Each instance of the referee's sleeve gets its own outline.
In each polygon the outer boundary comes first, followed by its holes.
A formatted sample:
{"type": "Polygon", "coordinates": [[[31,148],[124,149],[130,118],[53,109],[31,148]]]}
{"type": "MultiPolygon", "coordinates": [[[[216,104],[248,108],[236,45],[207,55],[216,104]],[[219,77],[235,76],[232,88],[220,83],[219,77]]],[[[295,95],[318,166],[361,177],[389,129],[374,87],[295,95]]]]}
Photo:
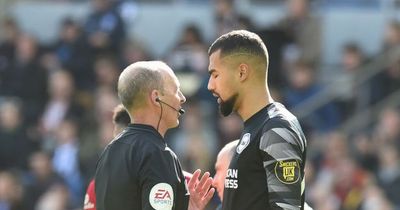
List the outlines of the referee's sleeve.
{"type": "Polygon", "coordinates": [[[260,151],[263,155],[263,164],[267,178],[269,198],[269,204],[274,209],[281,209],[296,210],[301,208],[302,197],[304,182],[304,172],[301,167],[304,163],[301,157],[304,150],[304,146],[298,136],[293,132],[286,128],[273,128],[266,131],[262,136],[260,142],[260,151]]]}
{"type": "Polygon", "coordinates": [[[143,159],[143,164],[139,173],[139,177],[141,189],[142,205],[141,205],[143,210],[166,209],[173,209],[175,199],[176,192],[176,188],[171,182],[172,178],[167,175],[170,167],[174,167],[171,164],[171,159],[163,155],[163,151],[159,149],[152,149],[152,151],[148,151],[143,159]]]}

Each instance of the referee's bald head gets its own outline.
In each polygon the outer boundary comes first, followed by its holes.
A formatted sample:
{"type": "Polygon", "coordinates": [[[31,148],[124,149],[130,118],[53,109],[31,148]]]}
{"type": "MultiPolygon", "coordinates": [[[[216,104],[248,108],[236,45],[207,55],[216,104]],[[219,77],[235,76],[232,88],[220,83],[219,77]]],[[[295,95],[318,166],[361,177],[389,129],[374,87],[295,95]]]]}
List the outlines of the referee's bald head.
{"type": "Polygon", "coordinates": [[[162,92],[164,88],[163,71],[170,70],[170,69],[164,62],[160,61],[141,61],[132,64],[125,68],[121,74],[119,78],[118,85],[118,95],[122,103],[128,111],[132,109],[139,108],[144,106],[146,102],[145,97],[150,91],[155,90],[159,90],[162,92]]]}

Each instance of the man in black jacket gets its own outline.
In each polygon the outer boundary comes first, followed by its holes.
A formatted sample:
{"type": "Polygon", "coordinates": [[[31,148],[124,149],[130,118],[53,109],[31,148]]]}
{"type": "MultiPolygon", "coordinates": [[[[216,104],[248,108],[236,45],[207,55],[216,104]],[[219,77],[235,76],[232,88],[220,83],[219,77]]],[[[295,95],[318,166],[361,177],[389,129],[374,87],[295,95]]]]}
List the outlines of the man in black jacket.
{"type": "Polygon", "coordinates": [[[95,178],[95,187],[97,206],[98,210],[137,210],[141,209],[146,210],[154,209],[159,210],[191,210],[204,209],[206,205],[216,191],[211,187],[212,179],[207,171],[199,181],[200,170],[196,171],[187,185],[181,167],[176,155],[167,145],[164,139],[164,135],[168,129],[178,126],[179,122],[179,116],[185,112],[180,107],[186,100],[180,89],[179,81],[173,72],[165,63],[157,61],[148,62],[138,62],[129,66],[121,73],[118,83],[118,93],[122,103],[128,112],[133,122],[108,145],[101,156],[97,166],[95,178]]]}

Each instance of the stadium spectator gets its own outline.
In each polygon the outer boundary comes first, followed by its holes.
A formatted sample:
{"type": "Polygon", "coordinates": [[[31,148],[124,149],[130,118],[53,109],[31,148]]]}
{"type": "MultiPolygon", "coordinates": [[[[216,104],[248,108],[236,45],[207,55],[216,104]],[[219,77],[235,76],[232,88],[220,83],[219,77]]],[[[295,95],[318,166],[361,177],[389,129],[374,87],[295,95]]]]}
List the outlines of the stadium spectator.
{"type": "Polygon", "coordinates": [[[180,38],[177,43],[172,50],[168,53],[166,61],[172,67],[176,73],[193,73],[203,77],[206,72],[207,68],[207,54],[206,47],[203,40],[202,36],[201,31],[195,24],[186,25],[180,38]]]}
{"type": "MultiPolygon", "coordinates": [[[[299,105],[303,102],[306,101],[319,93],[324,88],[316,81],[317,74],[312,64],[305,61],[299,60],[293,64],[293,67],[289,71],[289,86],[283,93],[284,101],[289,109],[293,108],[299,105]]],[[[340,120],[340,114],[338,109],[334,103],[332,102],[320,108],[308,116],[304,117],[301,121],[305,129],[311,132],[320,132],[324,133],[332,131],[338,127],[340,120]]]]}
{"type": "Polygon", "coordinates": [[[6,101],[0,104],[0,171],[13,169],[16,170],[27,170],[27,160],[29,156],[30,152],[36,148],[32,139],[30,139],[23,124],[23,118],[21,110],[21,105],[19,101],[11,98],[6,101]]]}
{"type": "Polygon", "coordinates": [[[18,35],[15,54],[15,58],[10,66],[4,74],[4,82],[2,91],[4,96],[15,96],[20,98],[22,102],[22,108],[23,112],[24,124],[30,126],[35,126],[43,110],[43,108],[47,98],[47,72],[40,64],[38,60],[39,56],[39,47],[36,40],[31,36],[27,34],[18,35]]]}
{"type": "Polygon", "coordinates": [[[380,87],[376,85],[375,81],[371,80],[362,84],[363,85],[357,85],[362,77],[359,75],[362,75],[363,66],[366,62],[366,58],[362,50],[357,44],[353,43],[348,43],[343,47],[343,51],[341,63],[343,68],[343,77],[339,85],[342,92],[342,96],[339,101],[341,107],[341,111],[344,116],[349,116],[353,113],[356,113],[366,109],[366,107],[371,106],[378,96],[374,96],[374,91],[380,88],[380,87]]]}
{"type": "Polygon", "coordinates": [[[217,37],[230,31],[236,29],[240,29],[238,28],[239,24],[239,17],[236,10],[234,0],[213,0],[215,12],[215,24],[216,34],[215,36],[217,37]]]}
{"type": "Polygon", "coordinates": [[[111,0],[91,0],[94,9],[87,19],[84,29],[88,40],[88,42],[93,54],[97,56],[103,53],[116,53],[120,52],[121,46],[125,37],[125,28],[124,23],[122,19],[118,13],[114,9],[111,0]]]}
{"type": "Polygon", "coordinates": [[[104,89],[102,88],[109,89],[115,91],[116,91],[116,87],[118,76],[119,72],[120,74],[119,66],[117,62],[113,57],[109,56],[100,56],[95,60],[94,65],[94,69],[97,89],[104,89]]]}
{"type": "Polygon", "coordinates": [[[132,63],[145,60],[152,60],[153,57],[150,52],[146,45],[144,45],[142,41],[136,40],[125,40],[125,44],[123,46],[121,59],[122,66],[126,66],[132,63]]]}
{"type": "Polygon", "coordinates": [[[40,199],[46,192],[50,191],[50,188],[56,185],[65,185],[64,179],[55,172],[52,165],[50,155],[45,152],[41,151],[37,151],[31,155],[29,162],[30,169],[27,173],[25,180],[24,187],[24,203],[27,210],[35,210],[35,207],[40,199]]]}
{"type": "Polygon", "coordinates": [[[0,172],[0,209],[11,210],[24,210],[25,208],[23,205],[22,201],[22,197],[23,189],[21,185],[20,181],[17,175],[7,171],[3,171],[5,172],[0,172]]]}
{"type": "Polygon", "coordinates": [[[70,206],[69,205],[69,196],[67,188],[63,185],[54,185],[41,197],[36,206],[36,210],[50,210],[48,209],[57,210],[66,210],[74,208],[70,206]]]}
{"type": "Polygon", "coordinates": [[[378,152],[380,167],[378,171],[378,182],[382,188],[386,196],[390,202],[394,205],[395,209],[400,208],[400,160],[399,151],[397,145],[392,144],[388,143],[387,145],[382,145],[378,152]]]}
{"type": "Polygon", "coordinates": [[[65,118],[70,117],[82,117],[83,113],[83,109],[76,100],[75,95],[75,90],[74,81],[71,75],[68,71],[60,70],[59,71],[52,73],[49,78],[48,85],[49,96],[42,116],[40,122],[41,135],[43,136],[42,148],[48,151],[53,151],[56,144],[55,138],[55,134],[59,126],[65,118]]]}
{"type": "Polygon", "coordinates": [[[79,167],[79,158],[78,153],[79,149],[78,145],[79,141],[78,132],[78,126],[75,120],[71,119],[64,119],[60,124],[56,132],[56,137],[57,145],[54,151],[54,155],[52,159],[53,169],[65,180],[68,190],[70,194],[71,203],[73,207],[77,207],[81,205],[81,200],[83,196],[83,182],[81,174],[79,167]]]}
{"type": "Polygon", "coordinates": [[[290,37],[289,39],[293,41],[293,45],[285,50],[295,50],[298,55],[297,59],[301,58],[309,62],[314,64],[318,63],[321,56],[322,34],[320,19],[312,15],[310,11],[310,4],[309,0],[287,0],[287,13],[288,15],[278,22],[278,27],[282,29],[285,33],[285,37],[290,37]]]}
{"type": "Polygon", "coordinates": [[[2,22],[2,38],[0,42],[0,72],[5,70],[6,67],[10,65],[13,60],[14,60],[16,47],[17,43],[17,39],[20,33],[19,27],[15,19],[8,17],[9,18],[5,18],[2,22]]]}
{"type": "Polygon", "coordinates": [[[79,90],[80,89],[91,89],[95,85],[93,79],[94,74],[92,70],[92,64],[94,55],[89,52],[89,47],[87,43],[83,32],[79,23],[75,21],[71,18],[67,18],[63,20],[59,34],[59,39],[54,45],[54,51],[60,63],[62,68],[68,70],[72,76],[79,90]]]}

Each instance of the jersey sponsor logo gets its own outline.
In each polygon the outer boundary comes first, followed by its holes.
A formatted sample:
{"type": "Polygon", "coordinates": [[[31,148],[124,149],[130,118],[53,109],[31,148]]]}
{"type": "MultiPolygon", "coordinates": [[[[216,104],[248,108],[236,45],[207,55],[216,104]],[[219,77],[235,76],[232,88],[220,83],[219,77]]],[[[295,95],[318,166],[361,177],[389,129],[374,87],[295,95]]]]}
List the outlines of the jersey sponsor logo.
{"type": "Polygon", "coordinates": [[[250,135],[251,137],[250,133],[245,133],[247,134],[244,134],[241,140],[239,145],[237,146],[236,151],[239,154],[249,145],[250,141],[250,135]]]}
{"type": "Polygon", "coordinates": [[[151,190],[149,196],[149,201],[152,207],[156,210],[171,210],[173,206],[173,204],[174,196],[172,186],[167,183],[159,183],[155,185],[154,185],[151,190]]]}
{"type": "Polygon", "coordinates": [[[227,172],[227,178],[233,178],[237,179],[238,175],[238,169],[228,169],[227,172]]]}
{"type": "Polygon", "coordinates": [[[224,186],[225,188],[236,189],[238,188],[238,180],[230,179],[225,179],[224,184],[224,186]]]}
{"type": "Polygon", "coordinates": [[[90,200],[90,198],[88,194],[85,194],[84,207],[83,209],[85,210],[94,209],[94,202],[93,204],[90,200]]]}
{"type": "Polygon", "coordinates": [[[228,169],[227,172],[227,176],[226,176],[224,184],[225,188],[237,189],[238,187],[238,169],[228,169]]]}
{"type": "Polygon", "coordinates": [[[278,179],[281,182],[285,184],[293,184],[299,181],[300,175],[300,166],[299,161],[291,159],[293,160],[288,160],[278,161],[275,166],[275,175],[278,179]]]}

